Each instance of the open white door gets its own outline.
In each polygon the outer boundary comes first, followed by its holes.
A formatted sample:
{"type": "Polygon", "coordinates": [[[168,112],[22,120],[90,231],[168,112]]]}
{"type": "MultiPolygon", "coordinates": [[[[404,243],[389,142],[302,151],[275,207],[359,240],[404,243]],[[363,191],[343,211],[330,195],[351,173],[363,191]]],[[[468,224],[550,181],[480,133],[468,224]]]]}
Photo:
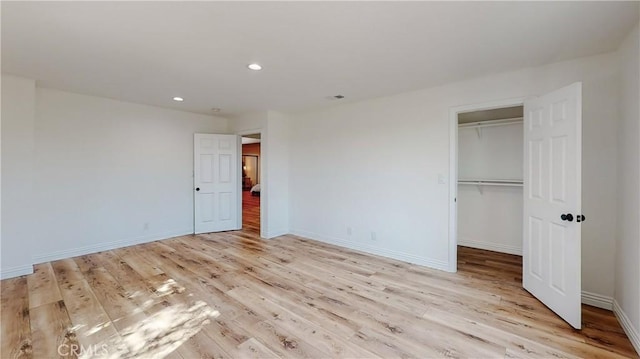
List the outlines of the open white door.
{"type": "Polygon", "coordinates": [[[202,233],[241,229],[240,194],[240,184],[238,175],[239,169],[239,137],[234,135],[204,134],[194,134],[194,181],[195,205],[194,212],[195,218],[194,233],[202,233]]]}
{"type": "Polygon", "coordinates": [[[581,167],[582,83],[577,83],[524,102],[524,162],[523,287],[575,328],[581,329],[581,223],[584,219],[581,210],[581,167]]]}

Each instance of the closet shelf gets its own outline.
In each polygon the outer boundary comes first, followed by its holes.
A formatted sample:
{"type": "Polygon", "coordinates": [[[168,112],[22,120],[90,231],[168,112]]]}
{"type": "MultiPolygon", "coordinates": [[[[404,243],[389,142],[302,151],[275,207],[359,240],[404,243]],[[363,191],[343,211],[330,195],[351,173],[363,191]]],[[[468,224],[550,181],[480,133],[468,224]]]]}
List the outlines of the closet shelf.
{"type": "Polygon", "coordinates": [[[464,180],[458,180],[458,185],[475,185],[480,193],[480,194],[484,194],[483,193],[482,187],[487,186],[493,186],[516,187],[523,187],[523,181],[519,180],[477,180],[473,179],[473,180],[466,179],[464,180]]]}
{"type": "Polygon", "coordinates": [[[523,180],[489,180],[467,179],[458,180],[458,184],[466,185],[489,186],[508,186],[523,187],[523,180]]]}
{"type": "Polygon", "coordinates": [[[514,118],[495,120],[482,121],[478,122],[463,123],[458,125],[459,129],[475,129],[477,134],[478,138],[482,138],[482,129],[488,127],[503,126],[507,125],[522,124],[523,120],[522,116],[517,118],[514,118]]]}

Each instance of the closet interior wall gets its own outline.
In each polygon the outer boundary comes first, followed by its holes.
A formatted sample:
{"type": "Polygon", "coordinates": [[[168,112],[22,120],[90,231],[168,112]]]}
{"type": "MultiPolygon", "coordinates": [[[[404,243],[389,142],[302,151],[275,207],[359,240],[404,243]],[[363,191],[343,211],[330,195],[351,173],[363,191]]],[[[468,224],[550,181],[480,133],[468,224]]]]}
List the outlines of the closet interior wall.
{"type": "Polygon", "coordinates": [[[458,241],[459,245],[513,254],[522,255],[523,171],[523,131],[522,118],[495,123],[491,121],[459,125],[458,134],[458,241]]]}

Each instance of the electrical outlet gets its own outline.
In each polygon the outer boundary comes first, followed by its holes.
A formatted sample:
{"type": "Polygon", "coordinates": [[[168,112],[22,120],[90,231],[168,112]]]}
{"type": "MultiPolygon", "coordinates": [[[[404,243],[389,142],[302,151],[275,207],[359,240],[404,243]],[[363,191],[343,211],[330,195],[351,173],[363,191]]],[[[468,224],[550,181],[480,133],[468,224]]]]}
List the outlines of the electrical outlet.
{"type": "Polygon", "coordinates": [[[347,227],[346,229],[347,235],[351,236],[352,234],[352,229],[351,227],[347,227]]]}
{"type": "Polygon", "coordinates": [[[149,224],[150,223],[146,222],[144,224],[144,230],[149,230],[149,224]]]}
{"type": "Polygon", "coordinates": [[[376,232],[372,231],[371,234],[371,241],[376,241],[377,239],[377,237],[376,232]]]}

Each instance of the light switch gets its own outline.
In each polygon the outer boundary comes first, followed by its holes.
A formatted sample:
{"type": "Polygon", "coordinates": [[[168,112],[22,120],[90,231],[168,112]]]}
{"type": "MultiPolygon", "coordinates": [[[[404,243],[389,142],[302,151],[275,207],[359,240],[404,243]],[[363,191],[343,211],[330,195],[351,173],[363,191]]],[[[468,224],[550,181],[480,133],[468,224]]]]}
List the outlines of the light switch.
{"type": "Polygon", "coordinates": [[[446,178],[444,174],[438,174],[438,184],[446,184],[446,178]]]}

